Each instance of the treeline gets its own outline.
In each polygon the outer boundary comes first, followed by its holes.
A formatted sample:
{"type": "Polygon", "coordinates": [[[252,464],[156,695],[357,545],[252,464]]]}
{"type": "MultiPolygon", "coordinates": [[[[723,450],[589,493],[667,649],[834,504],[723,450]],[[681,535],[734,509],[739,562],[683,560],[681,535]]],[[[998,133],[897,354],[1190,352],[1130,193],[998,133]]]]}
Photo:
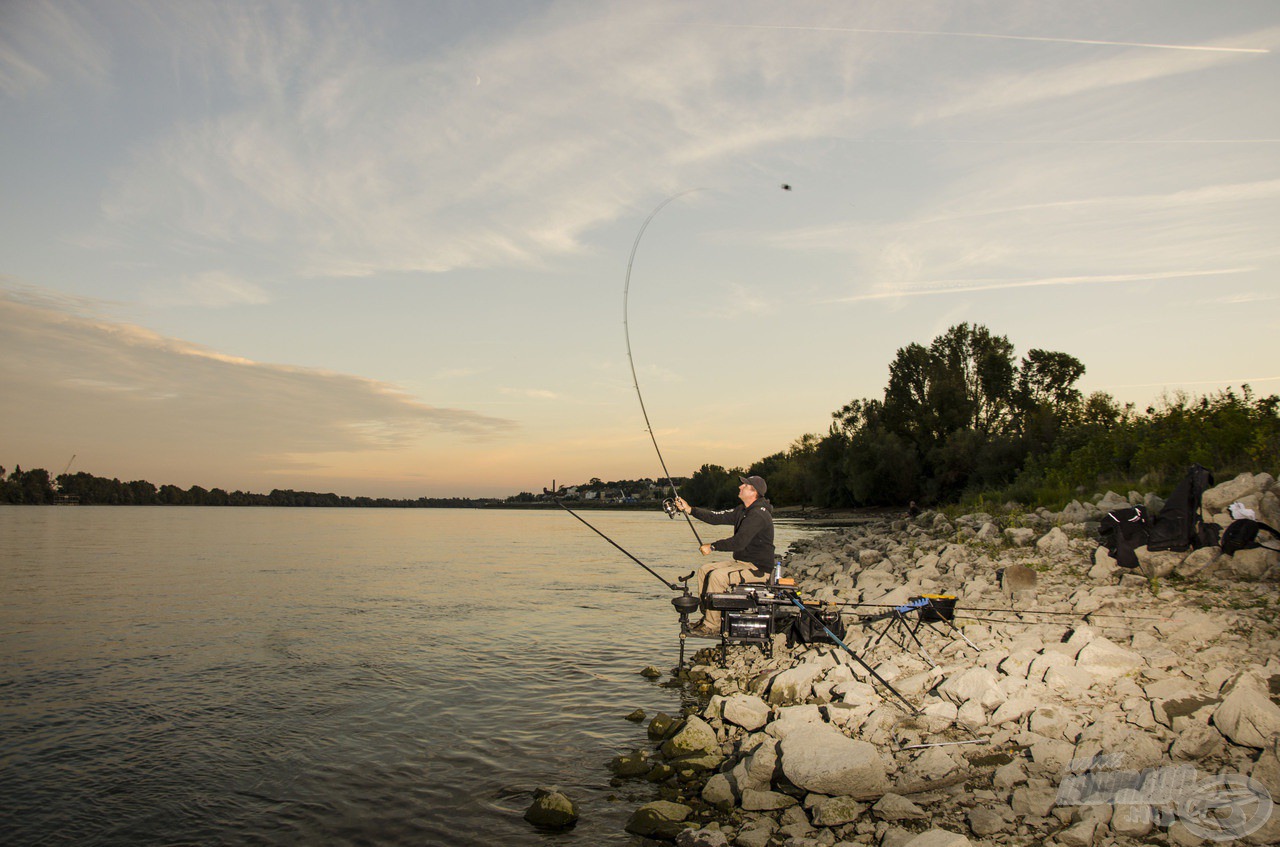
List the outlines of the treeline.
{"type": "Polygon", "coordinates": [[[554,498],[577,502],[614,503],[639,503],[665,499],[670,495],[672,484],[680,491],[688,480],[684,476],[654,481],[650,478],[604,481],[593,477],[589,482],[572,485],[560,486],[554,493],[547,490],[540,494],[524,491],[507,498],[504,502],[510,504],[524,504],[550,501],[554,498]]]}
{"type": "MultiPolygon", "coordinates": [[[[725,509],[736,502],[739,474],[759,474],[769,482],[768,497],[778,506],[848,507],[930,505],[969,500],[1014,501],[1030,505],[1062,504],[1083,492],[1140,486],[1156,490],[1173,485],[1193,462],[1206,466],[1222,480],[1241,471],[1280,470],[1280,396],[1256,397],[1248,385],[1200,397],[1175,394],[1139,411],[1101,391],[1085,397],[1077,387],[1086,367],[1067,353],[1033,349],[1018,360],[1008,338],[967,323],[954,326],[925,346],[916,342],[897,351],[881,399],[855,399],[833,413],[828,432],[804,434],[784,451],[762,458],[745,469],[706,464],[689,478],[674,480],[682,495],[695,504],[725,509]]],[[[420,508],[537,505],[548,496],[526,492],[505,499],[425,498],[402,500],[280,490],[262,494],[104,479],[84,472],[52,479],[46,470],[0,470],[0,503],[77,503],[121,505],[311,506],[420,508]]],[[[666,496],[666,480],[593,480],[562,490],[561,497],[600,504],[648,501],[666,496]]]]}
{"type": "MultiPolygon", "coordinates": [[[[1165,397],[1141,412],[1101,391],[1084,397],[1076,386],[1086,367],[1070,354],[1034,349],[1017,361],[1010,341],[981,326],[960,323],[925,346],[914,343],[897,351],[882,398],[854,400],[834,412],[828,433],[803,435],[787,450],[761,459],[744,471],[765,477],[774,505],[832,507],[931,505],[964,500],[1015,501],[1027,504],[1064,503],[1080,492],[1143,482],[1153,488],[1170,487],[1196,461],[1224,479],[1238,471],[1280,468],[1280,397],[1256,397],[1248,386],[1195,398],[1182,394],[1165,397]]],[[[741,471],[708,464],[699,469],[681,490],[690,501],[724,508],[734,503],[741,471]]]]}
{"type": "Polygon", "coordinates": [[[336,494],[276,489],[267,494],[238,491],[228,492],[220,488],[206,489],[198,485],[185,489],[172,485],[157,485],[143,480],[127,482],[99,477],[83,472],[59,475],[55,481],[45,469],[23,471],[19,466],[6,476],[4,467],[0,467],[0,503],[19,504],[145,505],[333,507],[398,508],[455,508],[488,506],[502,501],[487,499],[455,498],[432,498],[400,499],[340,496],[336,494]]]}

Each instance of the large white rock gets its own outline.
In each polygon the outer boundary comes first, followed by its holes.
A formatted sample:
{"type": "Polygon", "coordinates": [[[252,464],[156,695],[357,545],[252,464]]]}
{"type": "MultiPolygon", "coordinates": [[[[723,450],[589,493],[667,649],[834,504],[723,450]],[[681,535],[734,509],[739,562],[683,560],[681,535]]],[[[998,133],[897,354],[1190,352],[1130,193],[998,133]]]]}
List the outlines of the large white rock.
{"type": "Polygon", "coordinates": [[[1035,542],[1035,549],[1042,554],[1049,555],[1068,552],[1070,548],[1068,535],[1059,527],[1055,527],[1035,542]]]}
{"type": "Polygon", "coordinates": [[[733,789],[733,782],[728,774],[716,773],[708,780],[701,793],[702,800],[713,806],[722,805],[732,805],[736,799],[736,795],[733,789]]]}
{"type": "Polygon", "coordinates": [[[695,716],[689,716],[680,729],[662,745],[662,752],[667,758],[672,759],[719,751],[720,747],[715,731],[703,720],[695,716]]]}
{"type": "Polygon", "coordinates": [[[1035,530],[1024,527],[1011,527],[1004,530],[1004,535],[1012,546],[1023,547],[1030,546],[1035,538],[1035,530]]]}
{"type": "MultiPolygon", "coordinates": [[[[1262,547],[1250,549],[1240,550],[1231,555],[1223,557],[1234,577],[1246,580],[1259,580],[1270,570],[1280,562],[1280,553],[1262,547]]],[[[1274,543],[1265,532],[1262,536],[1265,543],[1274,543]]]]}
{"type": "Polygon", "coordinates": [[[1076,665],[1096,675],[1106,677],[1117,677],[1141,667],[1145,662],[1142,656],[1103,637],[1096,637],[1082,648],[1076,658],[1076,665]]]}
{"type": "Polygon", "coordinates": [[[1153,828],[1153,809],[1141,791],[1131,788],[1119,789],[1115,794],[1115,807],[1110,824],[1111,828],[1116,834],[1132,838],[1142,838],[1149,834],[1153,828]]]}
{"type": "Polygon", "coordinates": [[[799,728],[812,725],[821,725],[825,723],[821,708],[815,704],[779,707],[777,717],[765,727],[765,733],[778,739],[782,738],[799,728]]]}
{"type": "Polygon", "coordinates": [[[802,703],[812,694],[814,681],[822,675],[825,669],[816,663],[805,662],[783,671],[774,678],[768,694],[768,702],[774,705],[781,705],[802,703]]]}
{"type": "Polygon", "coordinates": [[[767,790],[771,785],[778,764],[777,743],[771,737],[759,745],[732,769],[732,777],[739,792],[749,788],[756,790],[767,790]]]}
{"type": "Polygon", "coordinates": [[[1252,474],[1245,472],[1204,492],[1202,496],[1202,509],[1207,514],[1214,514],[1225,511],[1230,503],[1262,492],[1268,481],[1274,484],[1274,480],[1264,474],[1257,478],[1252,474]]]}
{"type": "Polygon", "coordinates": [[[958,706],[962,706],[974,700],[987,710],[995,709],[1007,699],[998,686],[998,681],[994,674],[984,667],[975,667],[947,679],[937,690],[940,695],[958,706]]]}
{"type": "Polygon", "coordinates": [[[725,699],[722,709],[722,715],[724,720],[742,727],[750,732],[758,729],[767,723],[771,708],[758,696],[740,693],[732,695],[725,699]]]}
{"type": "Polygon", "coordinates": [[[1097,503],[1097,507],[1102,511],[1107,512],[1127,508],[1132,505],[1128,499],[1112,491],[1108,491],[1102,499],[1097,503]]]}
{"type": "Polygon", "coordinates": [[[1141,574],[1149,578],[1163,579],[1171,575],[1180,567],[1187,556],[1187,551],[1151,551],[1145,546],[1140,546],[1134,551],[1139,563],[1139,570],[1141,574]]]}
{"type": "Polygon", "coordinates": [[[847,795],[853,796],[884,791],[889,786],[885,766],[873,744],[848,738],[830,726],[813,726],[797,729],[780,742],[779,748],[782,771],[793,784],[808,791],[834,796],[847,795]]]}
{"type": "Polygon", "coordinates": [[[1212,715],[1212,722],[1223,735],[1235,744],[1256,748],[1265,748],[1274,735],[1280,734],[1280,707],[1271,701],[1266,680],[1253,671],[1244,671],[1229,686],[1229,692],[1212,715]]]}

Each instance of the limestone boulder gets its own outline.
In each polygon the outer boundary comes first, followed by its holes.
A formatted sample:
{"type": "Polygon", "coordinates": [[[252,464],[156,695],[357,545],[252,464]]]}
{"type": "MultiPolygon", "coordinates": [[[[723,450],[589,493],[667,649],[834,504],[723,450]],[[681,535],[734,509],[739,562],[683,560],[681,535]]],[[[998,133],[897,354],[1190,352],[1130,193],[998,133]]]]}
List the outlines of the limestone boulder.
{"type": "Polygon", "coordinates": [[[1239,674],[1228,685],[1228,692],[1213,713],[1212,722],[1222,735],[1235,744],[1260,749],[1269,746],[1271,739],[1280,733],[1280,707],[1270,700],[1268,679],[1250,669],[1239,674]]]}
{"type": "Polygon", "coordinates": [[[670,759],[677,759],[709,753],[719,753],[720,746],[714,729],[702,719],[695,716],[687,717],[682,725],[661,747],[663,755],[670,759]]]}
{"type": "Polygon", "coordinates": [[[1254,495],[1258,495],[1275,483],[1274,479],[1266,474],[1256,475],[1244,472],[1229,480],[1205,491],[1202,496],[1202,509],[1207,514],[1215,514],[1226,511],[1231,503],[1254,495]]]}
{"type": "Polygon", "coordinates": [[[750,731],[758,729],[767,723],[771,709],[759,696],[739,693],[732,695],[725,699],[722,705],[722,715],[724,720],[750,731]]]}
{"type": "Polygon", "coordinates": [[[1187,551],[1151,551],[1145,546],[1140,546],[1134,551],[1139,563],[1139,570],[1141,574],[1149,578],[1164,579],[1177,571],[1188,554],[1187,551]]]}
{"type": "Polygon", "coordinates": [[[1034,541],[1036,537],[1036,533],[1033,529],[1025,527],[1012,527],[1004,530],[1004,536],[1011,545],[1017,547],[1026,547],[1031,545],[1034,541]]]}
{"type": "Polygon", "coordinates": [[[830,726],[813,726],[799,729],[791,733],[779,743],[780,762],[783,773],[795,785],[808,791],[831,796],[857,796],[884,791],[888,785],[886,766],[873,745],[865,741],[850,739],[830,726]]]}
{"type": "Polygon", "coordinates": [[[702,799],[710,805],[724,808],[732,806],[736,802],[737,796],[733,787],[733,782],[729,775],[722,773],[716,773],[708,780],[701,793],[702,799]]]}
{"type": "Polygon", "coordinates": [[[1035,542],[1035,549],[1043,555],[1055,555],[1068,552],[1070,548],[1069,538],[1060,527],[1055,527],[1035,542]]]}
{"type": "MultiPolygon", "coordinates": [[[[1257,580],[1262,578],[1267,572],[1280,563],[1280,553],[1263,548],[1256,548],[1237,551],[1231,555],[1223,557],[1232,575],[1238,579],[1247,580],[1257,580]]],[[[1271,543],[1269,536],[1262,535],[1266,543],[1271,543]]]]}
{"type": "Polygon", "coordinates": [[[977,702],[986,710],[994,710],[1008,699],[999,688],[998,681],[994,674],[984,667],[974,667],[948,678],[938,689],[939,695],[958,706],[963,706],[970,702],[977,702]]]}
{"type": "Polygon", "coordinates": [[[742,792],[742,798],[741,802],[743,810],[753,812],[782,810],[798,804],[796,799],[786,794],[770,790],[763,790],[747,789],[742,792]]]}
{"type": "Polygon", "coordinates": [[[1139,653],[1121,646],[1103,637],[1096,637],[1082,648],[1076,658],[1076,666],[1100,677],[1111,678],[1120,676],[1140,668],[1145,664],[1145,659],[1139,653]]]}
{"type": "Polygon", "coordinates": [[[778,764],[777,742],[770,738],[760,744],[732,769],[732,775],[734,782],[740,791],[748,789],[767,790],[772,783],[778,764]]]}
{"type": "Polygon", "coordinates": [[[1128,508],[1131,504],[1129,499],[1113,491],[1108,491],[1096,505],[1100,511],[1107,512],[1128,508]]]}
{"type": "Polygon", "coordinates": [[[803,703],[813,694],[813,683],[824,673],[825,668],[815,663],[805,662],[783,671],[774,677],[768,693],[768,703],[775,705],[782,705],[803,703]]]}

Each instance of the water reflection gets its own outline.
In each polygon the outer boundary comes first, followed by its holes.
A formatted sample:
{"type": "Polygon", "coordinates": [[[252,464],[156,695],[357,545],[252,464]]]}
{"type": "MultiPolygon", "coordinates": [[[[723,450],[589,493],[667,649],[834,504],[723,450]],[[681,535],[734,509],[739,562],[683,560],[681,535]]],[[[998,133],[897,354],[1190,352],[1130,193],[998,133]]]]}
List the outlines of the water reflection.
{"type": "MultiPolygon", "coordinates": [[[[253,843],[486,844],[494,843],[625,844],[624,823],[648,786],[610,789],[605,764],[615,752],[644,744],[644,729],[621,719],[634,709],[678,711],[678,694],[636,674],[644,665],[672,666],[678,653],[670,595],[656,580],[561,513],[410,510],[107,508],[53,509],[7,507],[0,514],[0,620],[4,647],[0,713],[5,844],[253,843]],[[520,819],[533,787],[559,784],[582,807],[583,822],[569,833],[543,837],[520,819]]],[[[592,522],[661,573],[685,573],[698,561],[689,539],[659,513],[596,513],[592,522]]]]}

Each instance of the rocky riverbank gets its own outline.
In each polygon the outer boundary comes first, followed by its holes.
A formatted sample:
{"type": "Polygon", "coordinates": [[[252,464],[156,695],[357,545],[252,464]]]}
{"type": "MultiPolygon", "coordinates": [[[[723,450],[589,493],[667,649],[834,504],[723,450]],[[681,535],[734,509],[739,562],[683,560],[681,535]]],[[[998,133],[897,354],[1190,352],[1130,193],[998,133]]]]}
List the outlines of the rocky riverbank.
{"type": "MultiPolygon", "coordinates": [[[[844,606],[850,647],[920,711],[915,715],[848,653],[832,645],[790,648],[779,635],[770,659],[754,646],[731,647],[725,668],[713,650],[702,650],[679,678],[706,698],[684,716],[657,715],[647,726],[652,745],[618,757],[612,764],[618,779],[647,779],[660,785],[661,799],[635,810],[628,831],[686,847],[878,845],[882,847],[959,847],[963,845],[1190,845],[1238,839],[1237,843],[1280,844],[1280,813],[1270,817],[1270,795],[1280,800],[1280,633],[1275,575],[1280,554],[1254,549],[1223,557],[1216,548],[1155,555],[1139,548],[1142,573],[1121,570],[1096,543],[1097,519],[1108,510],[1143,502],[1155,512],[1162,504],[1151,495],[1106,493],[1062,510],[950,516],[927,512],[909,521],[880,517],[793,546],[785,564],[808,600],[894,606],[922,594],[957,595],[956,620],[966,639],[925,629],[916,643],[895,644],[858,625],[858,616],[881,608],[844,606]]],[[[1280,526],[1280,488],[1269,474],[1244,474],[1205,493],[1204,514],[1225,526],[1229,504],[1240,501],[1267,523],[1280,526]]]]}

